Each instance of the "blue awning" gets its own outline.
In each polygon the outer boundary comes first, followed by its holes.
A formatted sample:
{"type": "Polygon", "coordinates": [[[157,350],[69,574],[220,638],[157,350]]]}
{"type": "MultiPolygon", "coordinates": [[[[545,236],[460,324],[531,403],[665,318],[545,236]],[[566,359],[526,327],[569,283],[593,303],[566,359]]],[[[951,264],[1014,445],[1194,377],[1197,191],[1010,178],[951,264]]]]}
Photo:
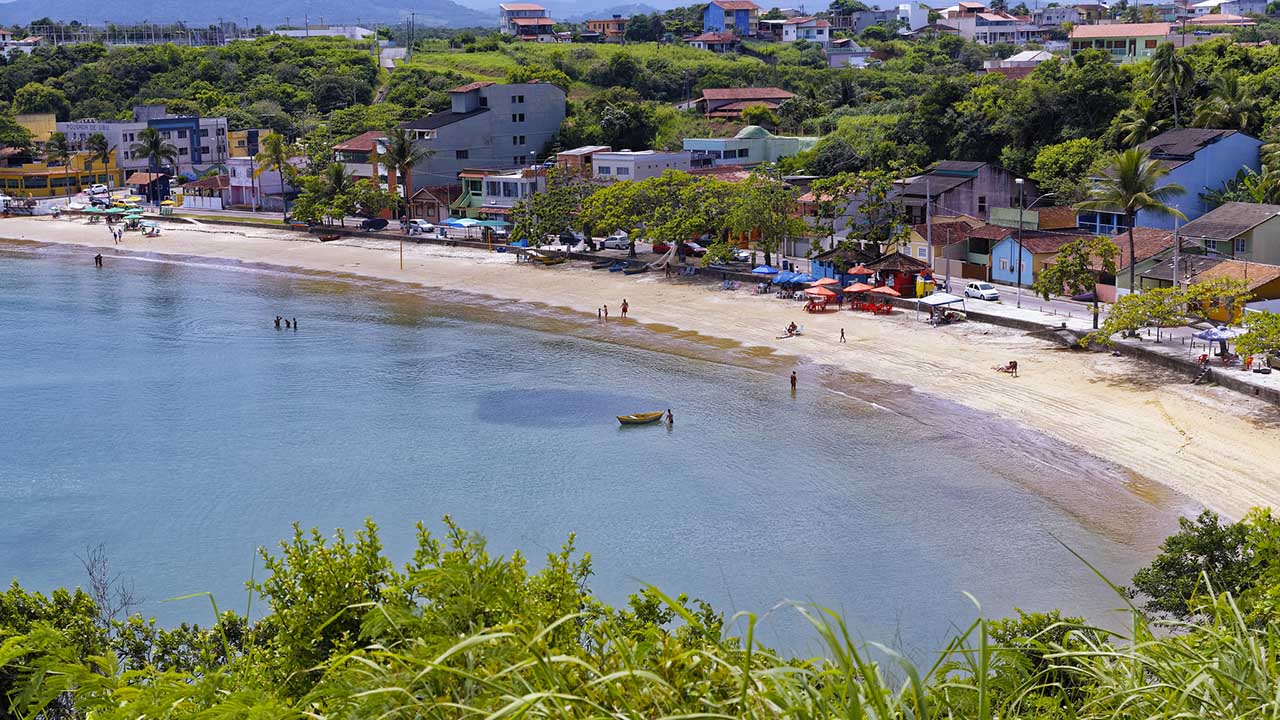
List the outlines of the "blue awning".
{"type": "Polygon", "coordinates": [[[760,265],[752,270],[752,274],[761,274],[763,275],[776,274],[780,271],[770,266],[766,265],[760,265]]]}

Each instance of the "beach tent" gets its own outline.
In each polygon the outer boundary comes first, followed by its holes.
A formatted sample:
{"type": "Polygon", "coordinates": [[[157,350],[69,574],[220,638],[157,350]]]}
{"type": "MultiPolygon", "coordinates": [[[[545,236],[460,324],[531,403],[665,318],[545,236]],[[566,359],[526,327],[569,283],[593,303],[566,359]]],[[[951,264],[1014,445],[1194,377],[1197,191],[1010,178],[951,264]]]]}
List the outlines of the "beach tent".
{"type": "Polygon", "coordinates": [[[961,311],[965,310],[965,302],[963,297],[946,293],[937,293],[923,297],[917,299],[917,319],[921,308],[923,306],[933,309],[955,304],[961,304],[961,311]]]}
{"type": "Polygon", "coordinates": [[[479,225],[481,221],[479,221],[469,218],[451,218],[444,223],[444,224],[452,227],[467,228],[479,225]]]}
{"type": "Polygon", "coordinates": [[[752,271],[753,274],[764,275],[771,275],[778,274],[778,270],[768,265],[762,265],[755,267],[752,271]]]}
{"type": "Polygon", "coordinates": [[[816,278],[807,273],[798,273],[791,278],[788,282],[799,284],[807,284],[815,282],[816,278]]]}

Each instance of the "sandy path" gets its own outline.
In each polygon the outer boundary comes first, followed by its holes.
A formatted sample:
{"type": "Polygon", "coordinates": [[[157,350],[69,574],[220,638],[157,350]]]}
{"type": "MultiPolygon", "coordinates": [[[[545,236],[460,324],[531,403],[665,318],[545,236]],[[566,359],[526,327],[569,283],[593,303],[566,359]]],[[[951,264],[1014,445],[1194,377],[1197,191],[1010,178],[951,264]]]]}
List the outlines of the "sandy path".
{"type": "MultiPolygon", "coordinates": [[[[400,271],[395,243],[355,240],[340,244],[299,241],[290,233],[258,229],[228,230],[225,226],[184,229],[166,228],[162,237],[148,240],[131,233],[123,245],[114,247],[105,229],[74,220],[7,219],[0,223],[1,237],[106,247],[106,256],[115,250],[196,255],[368,276],[457,290],[482,288],[494,297],[561,307],[585,313],[584,322],[595,322],[596,308],[607,303],[615,317],[623,296],[629,300],[632,318],[642,323],[656,323],[777,351],[909,386],[1021,423],[1173,489],[1208,507],[1238,518],[1253,505],[1280,506],[1280,413],[1273,407],[1222,389],[1194,387],[1134,360],[1069,350],[1004,329],[975,323],[935,329],[913,320],[913,313],[900,311],[890,318],[843,312],[808,317],[797,304],[744,292],[725,292],[712,285],[666,281],[659,272],[633,277],[567,265],[552,267],[515,266],[511,255],[406,243],[404,271],[400,271]],[[779,330],[792,320],[807,327],[805,337],[777,340],[779,330]],[[1010,359],[1019,360],[1021,378],[1013,379],[990,369],[1010,359]],[[836,343],[840,327],[847,332],[847,344],[836,343]]],[[[1059,465],[1070,467],[1073,459],[1064,456],[1059,465]]]]}

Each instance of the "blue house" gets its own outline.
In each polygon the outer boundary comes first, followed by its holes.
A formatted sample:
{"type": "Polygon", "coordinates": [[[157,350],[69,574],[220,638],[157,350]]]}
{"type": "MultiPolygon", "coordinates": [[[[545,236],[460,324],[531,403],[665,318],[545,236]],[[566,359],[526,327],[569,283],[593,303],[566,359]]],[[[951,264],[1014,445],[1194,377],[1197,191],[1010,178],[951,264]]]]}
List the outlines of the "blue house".
{"type": "Polygon", "coordinates": [[[1021,263],[1021,285],[1030,287],[1042,269],[1054,259],[1062,246],[1076,239],[1075,235],[1062,233],[1040,232],[1023,232],[1020,244],[1016,236],[1016,231],[1010,230],[1008,235],[994,245],[990,254],[990,277],[993,282],[1017,285],[1019,280],[1018,273],[1019,263],[1021,263]]]}
{"type": "Polygon", "coordinates": [[[749,0],[712,0],[703,11],[703,32],[731,32],[740,37],[748,37],[756,34],[758,20],[759,6],[749,0]]]}
{"type": "MultiPolygon", "coordinates": [[[[1235,130],[1183,128],[1165,132],[1139,145],[1149,151],[1151,158],[1159,160],[1170,170],[1160,184],[1176,184],[1184,187],[1184,192],[1167,203],[1183,213],[1190,222],[1212,209],[1201,197],[1202,193],[1218,189],[1245,167],[1259,173],[1261,167],[1259,150],[1262,144],[1260,140],[1235,130]]],[[[1095,233],[1114,234],[1127,228],[1123,214],[1091,211],[1079,213],[1079,225],[1095,233]]],[[[1136,225],[1164,229],[1174,229],[1174,217],[1144,211],[1137,214],[1136,225]]]]}

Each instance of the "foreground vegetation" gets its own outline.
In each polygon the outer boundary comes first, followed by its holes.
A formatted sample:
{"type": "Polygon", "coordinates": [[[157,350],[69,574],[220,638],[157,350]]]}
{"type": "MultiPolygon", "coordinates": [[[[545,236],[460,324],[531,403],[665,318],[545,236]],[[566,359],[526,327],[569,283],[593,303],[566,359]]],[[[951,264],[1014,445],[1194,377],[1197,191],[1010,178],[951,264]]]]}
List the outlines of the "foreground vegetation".
{"type": "Polygon", "coordinates": [[[1280,524],[1260,510],[1241,523],[1224,524],[1207,512],[1166,542],[1161,555],[1134,578],[1146,607],[1130,605],[1131,631],[1117,635],[1054,612],[1001,620],[979,619],[957,634],[931,665],[918,667],[885,647],[858,645],[838,616],[818,607],[795,606],[825,643],[823,657],[795,660],[762,646],[754,637],[755,617],[745,614],[726,619],[707,604],[645,588],[622,609],[609,608],[591,595],[591,556],[578,554],[572,538],[535,573],[522,555],[492,557],[481,538],[446,520],[443,538],[420,528],[414,559],[401,569],[386,559],[372,523],[348,538],[341,530],[331,539],[299,529],[273,553],[262,551],[267,577],[248,586],[270,609],[257,623],[223,611],[214,627],[162,629],[138,617],[120,617],[129,600],[107,581],[103,564],[93,562],[90,592],[60,590],[47,597],[13,586],[0,600],[0,718],[408,718],[509,717],[608,718],[931,718],[1227,718],[1276,716],[1278,691],[1276,599],[1280,596],[1280,524]]]}

